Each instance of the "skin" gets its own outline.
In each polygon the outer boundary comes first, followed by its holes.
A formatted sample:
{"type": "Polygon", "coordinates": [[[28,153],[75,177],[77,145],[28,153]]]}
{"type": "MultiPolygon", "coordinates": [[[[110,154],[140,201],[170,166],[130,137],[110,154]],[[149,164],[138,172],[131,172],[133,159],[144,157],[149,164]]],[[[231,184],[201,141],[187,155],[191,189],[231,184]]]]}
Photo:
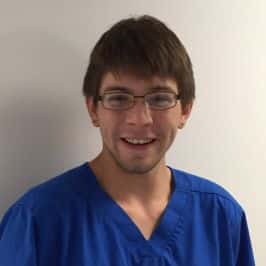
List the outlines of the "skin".
{"type": "MultiPolygon", "coordinates": [[[[101,102],[94,106],[92,97],[87,97],[86,103],[89,114],[93,122],[94,126],[99,127],[103,145],[100,154],[93,160],[89,164],[97,177],[98,181],[108,194],[133,217],[137,217],[141,212],[139,223],[144,223],[145,217],[150,219],[154,228],[159,216],[169,200],[171,193],[171,180],[170,171],[167,167],[165,161],[165,154],[173,142],[177,133],[185,124],[190,114],[192,107],[192,103],[182,108],[180,101],[178,101],[175,107],[165,110],[152,110],[144,103],[143,99],[138,98],[134,106],[127,110],[120,111],[108,110],[103,107],[101,102]],[[139,149],[124,142],[123,138],[135,138],[139,139],[148,138],[153,138],[156,140],[144,148],[139,149]]],[[[148,92],[153,88],[157,86],[166,86],[171,90],[178,93],[178,86],[174,80],[167,78],[161,78],[156,76],[146,79],[142,79],[132,74],[122,73],[119,75],[114,75],[109,72],[103,77],[100,89],[100,95],[111,87],[118,86],[126,87],[129,91],[135,95],[142,95],[148,92]]],[[[151,230],[145,229],[148,236],[151,230]]]]}

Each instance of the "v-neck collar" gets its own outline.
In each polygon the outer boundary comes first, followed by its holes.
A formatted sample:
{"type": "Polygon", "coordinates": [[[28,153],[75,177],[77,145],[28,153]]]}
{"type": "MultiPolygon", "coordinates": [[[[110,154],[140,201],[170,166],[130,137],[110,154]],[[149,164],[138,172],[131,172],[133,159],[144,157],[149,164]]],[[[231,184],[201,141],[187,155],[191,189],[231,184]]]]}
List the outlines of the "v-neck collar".
{"type": "Polygon", "coordinates": [[[116,224],[119,229],[128,242],[129,246],[131,244],[135,246],[141,247],[162,248],[182,231],[183,225],[183,214],[188,198],[188,192],[186,188],[186,183],[184,186],[184,181],[180,182],[179,178],[175,170],[168,166],[171,172],[172,181],[175,185],[167,205],[162,214],[160,220],[151,235],[150,239],[146,240],[142,233],[135,223],[116,201],[102,188],[87,161],[86,166],[89,176],[93,178],[94,195],[96,200],[100,200],[100,206],[97,204],[101,209],[102,214],[108,221],[112,220],[112,223],[116,224]]]}

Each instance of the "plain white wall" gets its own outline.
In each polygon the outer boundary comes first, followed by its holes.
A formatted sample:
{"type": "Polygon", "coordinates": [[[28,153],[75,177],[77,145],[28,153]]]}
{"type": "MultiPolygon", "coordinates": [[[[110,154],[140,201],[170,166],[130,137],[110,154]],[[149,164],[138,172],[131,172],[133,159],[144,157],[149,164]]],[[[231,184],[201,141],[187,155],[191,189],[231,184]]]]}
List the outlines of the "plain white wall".
{"type": "Polygon", "coordinates": [[[266,259],[264,249],[265,236],[264,229],[266,217],[265,175],[266,151],[266,115],[265,100],[266,55],[265,18],[266,2],[262,0],[233,0],[215,1],[211,0],[199,1],[195,0],[177,1],[112,1],[86,0],[6,1],[1,0],[0,19],[0,185],[0,216],[23,193],[30,187],[94,157],[100,149],[101,144],[98,132],[90,124],[81,92],[82,80],[87,66],[89,54],[98,37],[115,22],[130,15],[149,14],[156,16],[162,20],[176,32],[187,48],[193,62],[197,87],[197,98],[191,118],[186,128],[181,131],[167,157],[169,165],[209,178],[222,185],[232,193],[246,210],[253,244],[258,265],[262,265],[266,259]]]}

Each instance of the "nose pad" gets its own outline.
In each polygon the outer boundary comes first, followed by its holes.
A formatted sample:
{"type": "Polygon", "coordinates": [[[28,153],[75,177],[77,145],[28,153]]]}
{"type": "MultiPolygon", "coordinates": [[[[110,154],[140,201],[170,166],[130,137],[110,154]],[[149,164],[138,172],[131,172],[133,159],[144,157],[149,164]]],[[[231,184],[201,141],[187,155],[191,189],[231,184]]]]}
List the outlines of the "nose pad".
{"type": "Polygon", "coordinates": [[[144,99],[137,99],[132,107],[133,108],[128,109],[126,115],[126,122],[130,124],[134,124],[147,125],[152,123],[153,121],[151,113],[151,111],[148,105],[145,101],[144,99]]]}

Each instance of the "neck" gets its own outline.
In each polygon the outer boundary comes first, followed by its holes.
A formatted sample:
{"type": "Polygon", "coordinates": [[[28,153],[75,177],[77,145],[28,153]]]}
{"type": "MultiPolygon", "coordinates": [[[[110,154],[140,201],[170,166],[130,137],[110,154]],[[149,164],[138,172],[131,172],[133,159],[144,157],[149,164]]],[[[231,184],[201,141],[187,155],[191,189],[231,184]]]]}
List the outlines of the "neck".
{"type": "Polygon", "coordinates": [[[89,164],[96,176],[98,182],[101,186],[115,201],[129,205],[137,205],[148,206],[149,204],[160,203],[160,204],[168,202],[171,194],[171,173],[165,164],[164,160],[151,170],[144,174],[135,174],[129,173],[119,167],[115,162],[106,160],[101,154],[93,160],[89,164]]]}

